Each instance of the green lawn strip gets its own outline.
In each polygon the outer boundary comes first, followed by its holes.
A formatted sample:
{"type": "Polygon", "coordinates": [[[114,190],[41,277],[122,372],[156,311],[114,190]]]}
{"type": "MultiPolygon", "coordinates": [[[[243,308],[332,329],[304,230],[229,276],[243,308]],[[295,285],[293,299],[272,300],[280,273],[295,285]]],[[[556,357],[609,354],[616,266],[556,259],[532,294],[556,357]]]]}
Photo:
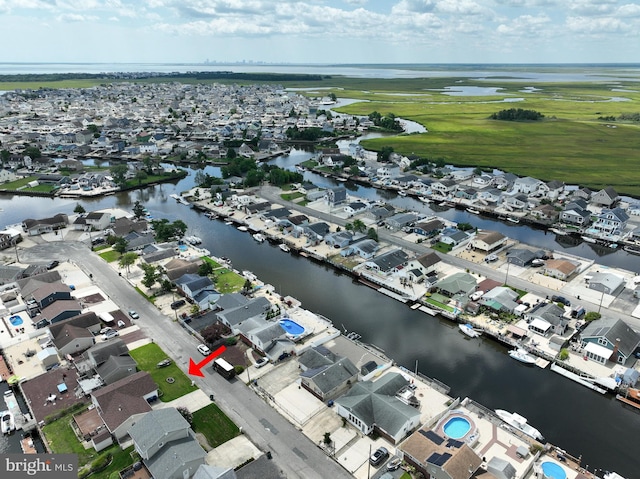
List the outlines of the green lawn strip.
{"type": "Polygon", "coordinates": [[[424,300],[428,303],[441,309],[448,310],[446,311],[454,312],[454,308],[448,305],[435,300],[431,298],[428,297],[424,300]]]}
{"type": "Polygon", "coordinates": [[[141,289],[137,286],[136,285],[135,290],[148,301],[154,304],[155,300],[156,299],[148,295],[141,289]]]}
{"type": "Polygon", "coordinates": [[[157,344],[151,343],[131,351],[130,354],[136,362],[140,370],[147,371],[152,377],[162,392],[160,398],[163,402],[167,402],[183,396],[199,388],[191,385],[191,381],[173,361],[170,366],[162,368],[157,368],[157,363],[168,357],[157,344]],[[173,378],[174,382],[170,384],[165,380],[169,377],[173,378]]]}
{"type": "Polygon", "coordinates": [[[56,188],[54,185],[46,184],[40,184],[34,187],[27,187],[22,189],[21,191],[29,192],[50,193],[56,190],[56,188]]]}
{"type": "Polygon", "coordinates": [[[225,415],[214,402],[203,408],[192,413],[193,419],[192,427],[195,432],[203,434],[206,438],[210,446],[215,448],[240,434],[239,428],[225,415]]]}
{"type": "Polygon", "coordinates": [[[234,272],[226,268],[214,271],[214,273],[216,289],[223,294],[240,291],[245,283],[246,279],[234,272]]]}
{"type": "Polygon", "coordinates": [[[201,258],[203,261],[208,263],[211,264],[214,269],[220,268],[221,266],[220,264],[211,258],[207,256],[202,256],[201,258]]]}
{"type": "Polygon", "coordinates": [[[37,180],[37,176],[31,176],[9,182],[2,184],[1,187],[2,189],[11,190],[16,190],[20,188],[26,187],[29,182],[37,180]]]}
{"type": "Polygon", "coordinates": [[[100,455],[93,449],[85,449],[77,437],[71,426],[71,421],[73,420],[73,416],[81,412],[76,410],[42,427],[43,433],[51,449],[55,453],[70,453],[77,454],[80,467],[96,459],[100,455]]]}
{"type": "Polygon", "coordinates": [[[118,252],[114,250],[108,250],[110,251],[105,251],[101,253],[99,253],[99,256],[109,263],[116,261],[120,258],[121,254],[118,252]]]}
{"type": "Polygon", "coordinates": [[[285,193],[280,195],[283,200],[288,201],[293,201],[299,198],[303,198],[305,196],[303,193],[299,192],[295,192],[293,193],[285,193]]]}
{"type": "Polygon", "coordinates": [[[432,249],[445,254],[451,251],[452,250],[452,246],[448,244],[441,242],[439,242],[434,245],[431,246],[432,249]]]}

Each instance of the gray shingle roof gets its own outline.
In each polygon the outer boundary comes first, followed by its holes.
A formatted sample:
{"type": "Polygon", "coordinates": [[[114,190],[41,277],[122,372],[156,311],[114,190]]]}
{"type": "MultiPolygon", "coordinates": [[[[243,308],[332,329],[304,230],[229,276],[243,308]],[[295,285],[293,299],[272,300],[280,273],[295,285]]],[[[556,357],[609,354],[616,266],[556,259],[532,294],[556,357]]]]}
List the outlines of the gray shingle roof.
{"type": "Polygon", "coordinates": [[[179,413],[177,409],[169,407],[152,411],[146,414],[130,428],[129,434],[136,444],[136,448],[140,451],[143,457],[147,456],[146,452],[160,441],[164,437],[178,431],[189,429],[189,424],[183,416],[179,413]]]}

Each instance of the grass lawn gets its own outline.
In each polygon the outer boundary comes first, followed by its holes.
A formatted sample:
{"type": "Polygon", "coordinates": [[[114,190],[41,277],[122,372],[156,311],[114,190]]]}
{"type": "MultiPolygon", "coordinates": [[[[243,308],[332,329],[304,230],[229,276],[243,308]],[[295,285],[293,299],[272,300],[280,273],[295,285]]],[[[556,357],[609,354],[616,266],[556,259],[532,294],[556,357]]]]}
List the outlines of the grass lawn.
{"type": "Polygon", "coordinates": [[[246,279],[234,272],[226,268],[214,271],[214,280],[216,288],[219,292],[224,294],[226,293],[237,292],[241,290],[245,283],[246,279]]]}
{"type": "Polygon", "coordinates": [[[112,473],[117,472],[132,464],[131,452],[134,450],[132,446],[123,451],[118,445],[113,445],[98,453],[93,449],[85,449],[76,436],[71,426],[72,416],[80,411],[70,412],[70,413],[55,421],[48,424],[43,427],[43,432],[51,448],[54,453],[72,453],[78,455],[78,463],[80,468],[100,458],[111,454],[113,457],[112,461],[108,468],[91,476],[91,477],[107,479],[112,473]]]}
{"type": "Polygon", "coordinates": [[[27,187],[22,189],[22,191],[32,192],[51,193],[55,190],[55,186],[48,184],[39,184],[38,186],[32,187],[27,187]]]}
{"type": "MultiPolygon", "coordinates": [[[[173,362],[170,366],[162,368],[157,368],[157,363],[168,357],[157,344],[151,343],[131,351],[130,354],[137,363],[140,370],[147,371],[152,377],[163,394],[159,398],[164,402],[168,402],[198,389],[197,387],[191,385],[191,379],[173,362]],[[169,377],[173,377],[174,381],[171,385],[165,380],[169,377]]],[[[194,354],[197,352],[194,347],[194,354]]]]}
{"type": "Polygon", "coordinates": [[[306,195],[300,192],[295,192],[293,193],[285,193],[280,195],[283,200],[288,201],[294,201],[295,199],[302,198],[306,195]]]}
{"type": "Polygon", "coordinates": [[[207,256],[205,256],[201,257],[202,260],[212,265],[213,268],[216,269],[221,267],[221,265],[211,258],[207,256]]]}
{"type": "Polygon", "coordinates": [[[0,185],[2,189],[11,190],[16,190],[20,188],[25,187],[28,183],[37,179],[36,175],[27,177],[0,185]]]}
{"type": "Polygon", "coordinates": [[[108,250],[110,251],[105,251],[101,253],[99,253],[99,256],[103,258],[106,261],[110,263],[116,261],[120,258],[121,254],[118,252],[114,250],[108,250]]]}
{"type": "Polygon", "coordinates": [[[239,428],[223,413],[215,403],[213,403],[193,413],[193,422],[192,427],[195,432],[203,434],[206,438],[210,446],[215,448],[240,434],[239,428]]]}
{"type": "Polygon", "coordinates": [[[427,303],[435,306],[441,309],[443,309],[447,311],[454,312],[454,308],[446,304],[440,302],[428,297],[424,298],[427,303]]]}
{"type": "Polygon", "coordinates": [[[445,254],[451,251],[452,250],[452,246],[448,244],[441,242],[439,242],[434,245],[431,246],[432,249],[445,254]]]}

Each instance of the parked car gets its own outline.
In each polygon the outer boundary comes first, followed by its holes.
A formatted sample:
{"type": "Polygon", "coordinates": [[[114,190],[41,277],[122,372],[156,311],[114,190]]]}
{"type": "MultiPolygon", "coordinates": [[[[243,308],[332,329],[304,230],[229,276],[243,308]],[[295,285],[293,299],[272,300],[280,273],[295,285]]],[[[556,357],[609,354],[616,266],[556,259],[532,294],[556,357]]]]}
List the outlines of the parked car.
{"type": "Polygon", "coordinates": [[[211,353],[211,351],[208,346],[207,346],[204,344],[199,344],[197,347],[197,349],[202,355],[207,356],[211,353]]]}
{"type": "Polygon", "coordinates": [[[402,459],[398,457],[394,457],[388,462],[386,467],[388,471],[393,471],[398,470],[402,462],[402,459]]]}
{"type": "Polygon", "coordinates": [[[129,316],[133,319],[139,319],[139,314],[134,310],[130,310],[128,313],[129,316]]]}
{"type": "Polygon", "coordinates": [[[49,263],[48,262],[47,269],[49,270],[53,269],[59,265],[59,261],[55,260],[54,260],[49,263]]]}
{"type": "Polygon", "coordinates": [[[110,329],[104,333],[103,334],[103,339],[106,340],[119,336],[119,332],[116,330],[110,329]]]}
{"type": "Polygon", "coordinates": [[[565,306],[569,306],[571,305],[570,301],[562,296],[554,295],[553,295],[551,299],[552,301],[557,303],[559,302],[565,305],[565,306]]]}
{"type": "Polygon", "coordinates": [[[387,449],[384,447],[380,447],[374,452],[372,454],[369,459],[371,465],[374,466],[378,466],[383,462],[389,457],[389,453],[387,449]]]}
{"type": "Polygon", "coordinates": [[[157,363],[157,367],[159,368],[163,368],[168,366],[172,364],[172,363],[171,359],[167,358],[157,363]]]}
{"type": "Polygon", "coordinates": [[[264,357],[262,357],[256,361],[255,366],[256,368],[260,368],[264,366],[269,362],[268,358],[264,357]]]}
{"type": "Polygon", "coordinates": [[[170,307],[175,310],[179,308],[185,304],[187,302],[183,299],[179,299],[181,300],[177,300],[171,303],[170,307]]]}

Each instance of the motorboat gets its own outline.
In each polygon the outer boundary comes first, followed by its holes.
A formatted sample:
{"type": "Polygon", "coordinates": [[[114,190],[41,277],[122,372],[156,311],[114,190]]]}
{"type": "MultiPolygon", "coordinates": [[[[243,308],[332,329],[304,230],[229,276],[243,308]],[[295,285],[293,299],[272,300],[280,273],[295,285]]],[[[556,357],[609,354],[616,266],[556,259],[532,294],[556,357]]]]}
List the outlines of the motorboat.
{"type": "Polygon", "coordinates": [[[466,211],[473,214],[479,215],[480,213],[480,211],[474,208],[469,207],[465,209],[467,210],[466,211]]]}
{"type": "Polygon", "coordinates": [[[265,241],[265,237],[261,234],[260,233],[256,233],[251,236],[258,242],[261,243],[265,241]]]}
{"type": "Polygon", "coordinates": [[[202,239],[194,235],[190,236],[188,236],[184,238],[186,242],[190,243],[192,245],[197,245],[202,243],[202,239]]]}
{"type": "Polygon", "coordinates": [[[472,324],[467,323],[465,324],[459,324],[459,329],[466,335],[471,338],[479,337],[481,334],[481,332],[475,329],[474,329],[472,324]]]}
{"type": "Polygon", "coordinates": [[[421,201],[424,203],[428,204],[431,203],[431,199],[428,199],[430,198],[424,196],[420,196],[419,199],[421,201]]]}
{"type": "Polygon", "coordinates": [[[506,217],[507,221],[511,222],[516,224],[520,222],[520,219],[515,217],[509,216],[506,217]]]}
{"type": "Polygon", "coordinates": [[[246,232],[248,231],[248,227],[243,225],[239,226],[238,225],[237,229],[242,232],[246,232]]]}
{"type": "Polygon", "coordinates": [[[512,413],[501,409],[496,409],[495,412],[499,418],[509,425],[538,441],[544,441],[544,437],[537,429],[530,425],[528,423],[526,418],[516,413],[512,413]]]}
{"type": "Polygon", "coordinates": [[[532,355],[528,353],[525,349],[521,348],[511,350],[508,352],[509,356],[516,360],[529,365],[535,364],[536,358],[532,355]]]}
{"type": "Polygon", "coordinates": [[[7,410],[0,413],[0,427],[3,434],[10,434],[15,428],[15,422],[13,414],[8,410],[7,410]]]}
{"type": "Polygon", "coordinates": [[[290,250],[289,246],[284,243],[280,243],[282,244],[279,244],[279,247],[282,251],[287,253],[291,251],[290,250]]]}

